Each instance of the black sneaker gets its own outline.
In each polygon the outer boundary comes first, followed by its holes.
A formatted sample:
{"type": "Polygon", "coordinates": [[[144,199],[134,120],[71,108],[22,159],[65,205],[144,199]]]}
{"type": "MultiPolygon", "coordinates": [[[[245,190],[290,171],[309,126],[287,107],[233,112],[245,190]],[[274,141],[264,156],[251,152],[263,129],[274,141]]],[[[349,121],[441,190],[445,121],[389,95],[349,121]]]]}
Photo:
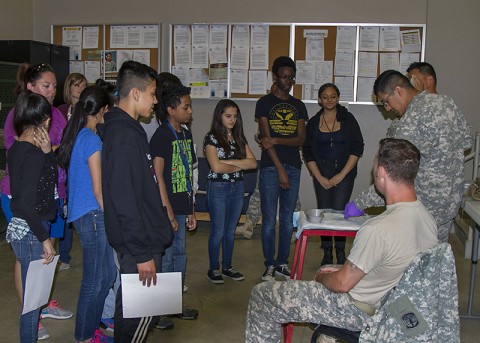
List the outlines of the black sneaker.
{"type": "Polygon", "coordinates": [[[219,270],[209,270],[207,274],[207,277],[210,281],[211,282],[215,284],[223,284],[224,282],[224,280],[219,270]]]}
{"type": "Polygon", "coordinates": [[[168,317],[162,316],[161,316],[159,320],[155,325],[156,328],[162,330],[167,330],[172,329],[174,328],[174,324],[168,317]]]}
{"type": "Polygon", "coordinates": [[[284,264],[277,266],[275,269],[275,274],[283,277],[286,279],[290,279],[291,273],[291,271],[288,266],[289,265],[284,264]]]}
{"type": "Polygon", "coordinates": [[[275,268],[272,264],[270,267],[269,265],[263,274],[262,277],[262,281],[275,281],[275,268]]]}
{"type": "Polygon", "coordinates": [[[193,320],[197,318],[198,316],[198,311],[194,309],[189,308],[185,306],[184,305],[182,312],[182,313],[177,314],[176,317],[177,317],[184,320],[193,320]]]}
{"type": "Polygon", "coordinates": [[[239,281],[244,280],[244,275],[237,271],[231,267],[232,268],[226,269],[222,269],[222,275],[230,278],[236,281],[239,281]]]}

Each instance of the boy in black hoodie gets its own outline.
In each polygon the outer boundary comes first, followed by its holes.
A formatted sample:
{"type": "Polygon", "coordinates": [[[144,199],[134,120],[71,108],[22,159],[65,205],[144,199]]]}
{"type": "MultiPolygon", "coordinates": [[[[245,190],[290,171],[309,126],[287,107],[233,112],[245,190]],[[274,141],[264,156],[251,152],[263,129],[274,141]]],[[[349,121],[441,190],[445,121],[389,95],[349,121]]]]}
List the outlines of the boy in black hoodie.
{"type": "MultiPolygon", "coordinates": [[[[118,72],[117,81],[119,104],[105,115],[105,124],[97,129],[103,140],[102,157],[102,182],[106,232],[109,241],[117,253],[121,274],[139,274],[140,281],[148,287],[152,284],[156,285],[156,273],[161,271],[161,256],[172,239],[172,228],[161,199],[153,167],[147,139],[145,132],[137,121],[138,117],[149,117],[157,101],[155,96],[156,86],[156,72],[149,66],[133,61],[126,61],[118,72]]],[[[155,317],[135,318],[123,318],[121,286],[117,292],[115,315],[115,342],[144,342],[148,332],[159,318],[155,317]]]]}

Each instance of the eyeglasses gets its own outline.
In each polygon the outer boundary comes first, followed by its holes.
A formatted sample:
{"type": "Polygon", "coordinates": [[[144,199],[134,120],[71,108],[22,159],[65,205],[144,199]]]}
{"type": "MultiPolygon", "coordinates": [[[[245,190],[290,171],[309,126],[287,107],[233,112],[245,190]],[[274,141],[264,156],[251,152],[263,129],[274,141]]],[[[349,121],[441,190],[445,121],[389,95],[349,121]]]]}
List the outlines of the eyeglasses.
{"type": "Polygon", "coordinates": [[[291,76],[283,75],[281,76],[277,74],[276,77],[284,81],[288,81],[295,82],[296,78],[296,76],[291,76]]]}
{"type": "Polygon", "coordinates": [[[390,97],[394,92],[394,91],[393,89],[385,99],[381,100],[382,105],[385,107],[387,107],[387,105],[390,106],[388,102],[390,97]]]}

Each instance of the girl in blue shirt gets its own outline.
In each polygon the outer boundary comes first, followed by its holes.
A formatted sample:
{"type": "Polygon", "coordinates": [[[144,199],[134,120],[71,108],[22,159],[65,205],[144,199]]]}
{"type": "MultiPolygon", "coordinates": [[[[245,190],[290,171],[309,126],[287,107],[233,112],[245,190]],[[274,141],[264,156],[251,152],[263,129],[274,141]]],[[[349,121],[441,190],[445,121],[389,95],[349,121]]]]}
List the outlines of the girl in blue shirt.
{"type": "Polygon", "coordinates": [[[65,130],[58,156],[58,162],[68,173],[68,213],[67,222],[72,222],[78,234],[82,248],[83,260],[83,271],[82,282],[77,307],[76,316],[75,339],[79,342],[89,342],[100,337],[106,341],[113,341],[110,337],[103,335],[99,328],[100,318],[103,310],[105,299],[114,282],[116,270],[113,257],[113,250],[107,240],[104,223],[103,204],[101,181],[101,156],[102,142],[96,134],[96,125],[103,122],[103,115],[113,104],[112,99],[107,91],[97,86],[89,86],[82,91],[71,118],[65,130]]]}

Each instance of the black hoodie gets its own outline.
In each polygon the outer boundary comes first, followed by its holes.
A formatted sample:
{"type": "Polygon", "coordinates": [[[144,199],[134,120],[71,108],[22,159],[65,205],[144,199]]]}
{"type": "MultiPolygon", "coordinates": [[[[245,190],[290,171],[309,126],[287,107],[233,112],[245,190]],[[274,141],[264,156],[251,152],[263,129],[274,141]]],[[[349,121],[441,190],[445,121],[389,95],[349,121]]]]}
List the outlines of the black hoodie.
{"type": "Polygon", "coordinates": [[[151,260],[154,255],[163,253],[165,249],[171,242],[173,235],[173,231],[165,209],[161,200],[158,184],[155,175],[146,135],[140,124],[120,108],[115,107],[105,115],[105,124],[97,126],[98,132],[103,141],[102,156],[102,188],[104,207],[106,235],[110,243],[117,252],[133,256],[138,264],[151,260]]]}

